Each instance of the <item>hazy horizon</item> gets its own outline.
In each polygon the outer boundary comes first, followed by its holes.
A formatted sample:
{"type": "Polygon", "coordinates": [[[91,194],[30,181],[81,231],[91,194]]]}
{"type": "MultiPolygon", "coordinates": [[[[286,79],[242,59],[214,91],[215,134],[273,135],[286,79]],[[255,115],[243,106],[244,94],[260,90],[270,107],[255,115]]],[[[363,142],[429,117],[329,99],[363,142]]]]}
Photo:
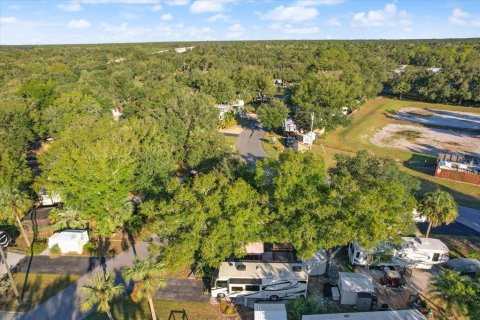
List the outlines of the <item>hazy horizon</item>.
{"type": "Polygon", "coordinates": [[[0,45],[17,45],[100,44],[161,42],[296,40],[402,40],[476,38],[480,37],[480,8],[476,1],[391,1],[315,0],[293,1],[251,1],[229,0],[208,1],[170,0],[73,0],[69,1],[1,1],[0,6],[0,45]]]}

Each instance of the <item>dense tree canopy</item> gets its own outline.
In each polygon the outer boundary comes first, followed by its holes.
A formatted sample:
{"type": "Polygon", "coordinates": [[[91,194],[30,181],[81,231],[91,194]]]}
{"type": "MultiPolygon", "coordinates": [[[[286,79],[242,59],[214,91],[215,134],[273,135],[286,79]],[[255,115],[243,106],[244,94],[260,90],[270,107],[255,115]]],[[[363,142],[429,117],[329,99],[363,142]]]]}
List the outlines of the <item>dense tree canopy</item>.
{"type": "Polygon", "coordinates": [[[283,123],[283,120],[288,117],[289,113],[288,107],[280,100],[274,99],[270,103],[266,104],[261,104],[257,111],[259,119],[261,120],[263,126],[265,126],[269,131],[277,130],[281,128],[283,123]]]}
{"type": "MultiPolygon", "coordinates": [[[[406,231],[411,219],[416,183],[400,172],[392,162],[362,153],[354,157],[339,157],[337,166],[330,171],[332,185],[327,184],[323,162],[311,154],[297,155],[286,153],[278,161],[264,160],[255,172],[244,170],[239,174],[227,164],[235,161],[223,136],[217,132],[218,114],[215,104],[230,103],[239,99],[251,104],[270,103],[259,108],[260,117],[267,128],[277,129],[290,110],[302,129],[310,128],[310,113],[315,112],[315,128],[332,129],[349,121],[342,111],[344,107],[354,110],[365,100],[386,93],[403,97],[466,105],[480,105],[480,46],[478,41],[465,39],[437,41],[307,41],[209,42],[189,44],[195,48],[181,55],[172,49],[188,44],[161,43],[108,45],[1,47],[0,78],[0,180],[5,207],[11,209],[13,199],[27,198],[31,205],[41,187],[60,194],[67,210],[57,217],[64,225],[74,217],[88,221],[88,227],[97,235],[108,236],[118,227],[147,222],[158,226],[166,243],[163,253],[167,260],[182,263],[199,262],[214,265],[230,254],[241,255],[245,244],[256,240],[292,242],[301,256],[306,257],[319,247],[331,248],[355,239],[368,246],[406,231]],[[203,172],[193,179],[185,178],[190,169],[203,172]],[[114,107],[123,114],[113,121],[111,111],[114,107]],[[403,73],[393,72],[401,64],[408,65],[403,73]],[[275,87],[275,79],[282,79],[280,88],[275,87]],[[139,209],[132,200],[144,201],[139,209]],[[178,176],[185,180],[183,184],[176,181],[178,176]],[[434,73],[430,67],[442,68],[434,73]]],[[[1,222],[11,222],[14,216],[12,210],[1,212],[1,222]]],[[[20,218],[27,209],[22,207],[15,211],[20,218]]]]}
{"type": "Polygon", "coordinates": [[[411,233],[413,225],[413,219],[412,212],[416,205],[414,193],[419,187],[418,181],[400,170],[393,160],[375,157],[362,150],[353,157],[337,154],[336,158],[337,162],[336,166],[328,170],[331,177],[331,188],[334,196],[337,213],[333,228],[344,233],[337,235],[348,241],[355,239],[363,246],[371,249],[383,241],[395,241],[400,235],[411,233]]]}

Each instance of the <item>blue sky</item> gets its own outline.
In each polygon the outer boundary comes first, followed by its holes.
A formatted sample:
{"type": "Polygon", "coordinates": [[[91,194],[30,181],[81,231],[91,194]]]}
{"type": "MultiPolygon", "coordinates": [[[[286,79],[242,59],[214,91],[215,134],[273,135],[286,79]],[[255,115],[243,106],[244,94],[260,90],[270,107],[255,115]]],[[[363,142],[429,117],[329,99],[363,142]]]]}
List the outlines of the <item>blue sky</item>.
{"type": "Polygon", "coordinates": [[[69,1],[39,0],[34,1],[22,0],[12,1],[0,0],[0,44],[43,44],[167,41],[289,39],[381,39],[475,37],[480,37],[480,0],[387,0],[314,0],[294,1],[202,0],[73,0],[69,1]]]}

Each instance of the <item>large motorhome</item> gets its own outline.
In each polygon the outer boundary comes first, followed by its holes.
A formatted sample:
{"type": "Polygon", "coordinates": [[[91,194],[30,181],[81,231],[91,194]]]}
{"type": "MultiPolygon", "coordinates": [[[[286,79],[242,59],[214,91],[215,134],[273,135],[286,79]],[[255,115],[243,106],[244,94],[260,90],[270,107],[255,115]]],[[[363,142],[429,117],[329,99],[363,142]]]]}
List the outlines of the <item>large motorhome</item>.
{"type": "Polygon", "coordinates": [[[327,260],[324,250],[318,250],[313,257],[307,260],[298,260],[291,245],[285,244],[273,244],[253,243],[245,247],[248,255],[239,259],[234,259],[221,263],[217,276],[213,278],[211,293],[213,298],[243,299],[239,302],[246,304],[248,299],[260,300],[265,299],[274,301],[281,299],[292,299],[307,294],[308,275],[317,275],[325,273],[327,260]]]}
{"type": "Polygon", "coordinates": [[[449,259],[449,251],[445,244],[440,240],[431,238],[403,237],[400,247],[396,249],[393,245],[387,244],[381,244],[375,249],[365,249],[358,245],[356,241],[350,244],[348,249],[348,253],[350,261],[353,265],[366,266],[373,265],[390,266],[394,266],[423,269],[431,269],[433,265],[447,262],[449,259]],[[376,259],[375,256],[382,256],[386,259],[376,259]]]}
{"type": "MultiPolygon", "coordinates": [[[[300,296],[306,296],[308,279],[308,275],[302,263],[291,263],[273,262],[269,263],[261,262],[246,261],[244,262],[223,262],[219,269],[218,275],[211,289],[212,297],[235,299],[238,303],[238,298],[243,298],[268,299],[274,301],[281,299],[293,299],[300,296]]],[[[239,300],[244,303],[247,300],[239,300]]]]}

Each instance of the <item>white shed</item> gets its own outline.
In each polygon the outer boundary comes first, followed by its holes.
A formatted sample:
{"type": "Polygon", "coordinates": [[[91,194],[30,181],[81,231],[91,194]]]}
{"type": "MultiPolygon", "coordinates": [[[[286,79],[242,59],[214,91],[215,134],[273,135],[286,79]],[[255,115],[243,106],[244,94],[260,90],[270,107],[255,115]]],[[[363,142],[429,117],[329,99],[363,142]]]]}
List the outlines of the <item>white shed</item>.
{"type": "Polygon", "coordinates": [[[53,234],[48,241],[48,247],[50,250],[53,246],[58,245],[60,249],[62,254],[72,252],[80,254],[84,253],[83,252],[83,247],[89,240],[88,234],[87,230],[66,230],[61,232],[53,234]]]}
{"type": "Polygon", "coordinates": [[[372,278],[369,276],[361,273],[349,272],[339,272],[339,277],[338,284],[340,292],[341,297],[340,304],[355,305],[357,302],[357,295],[360,293],[374,293],[374,288],[372,278]]]}
{"type": "Polygon", "coordinates": [[[287,314],[285,304],[281,303],[255,303],[254,308],[254,320],[287,320],[287,314]]]}

